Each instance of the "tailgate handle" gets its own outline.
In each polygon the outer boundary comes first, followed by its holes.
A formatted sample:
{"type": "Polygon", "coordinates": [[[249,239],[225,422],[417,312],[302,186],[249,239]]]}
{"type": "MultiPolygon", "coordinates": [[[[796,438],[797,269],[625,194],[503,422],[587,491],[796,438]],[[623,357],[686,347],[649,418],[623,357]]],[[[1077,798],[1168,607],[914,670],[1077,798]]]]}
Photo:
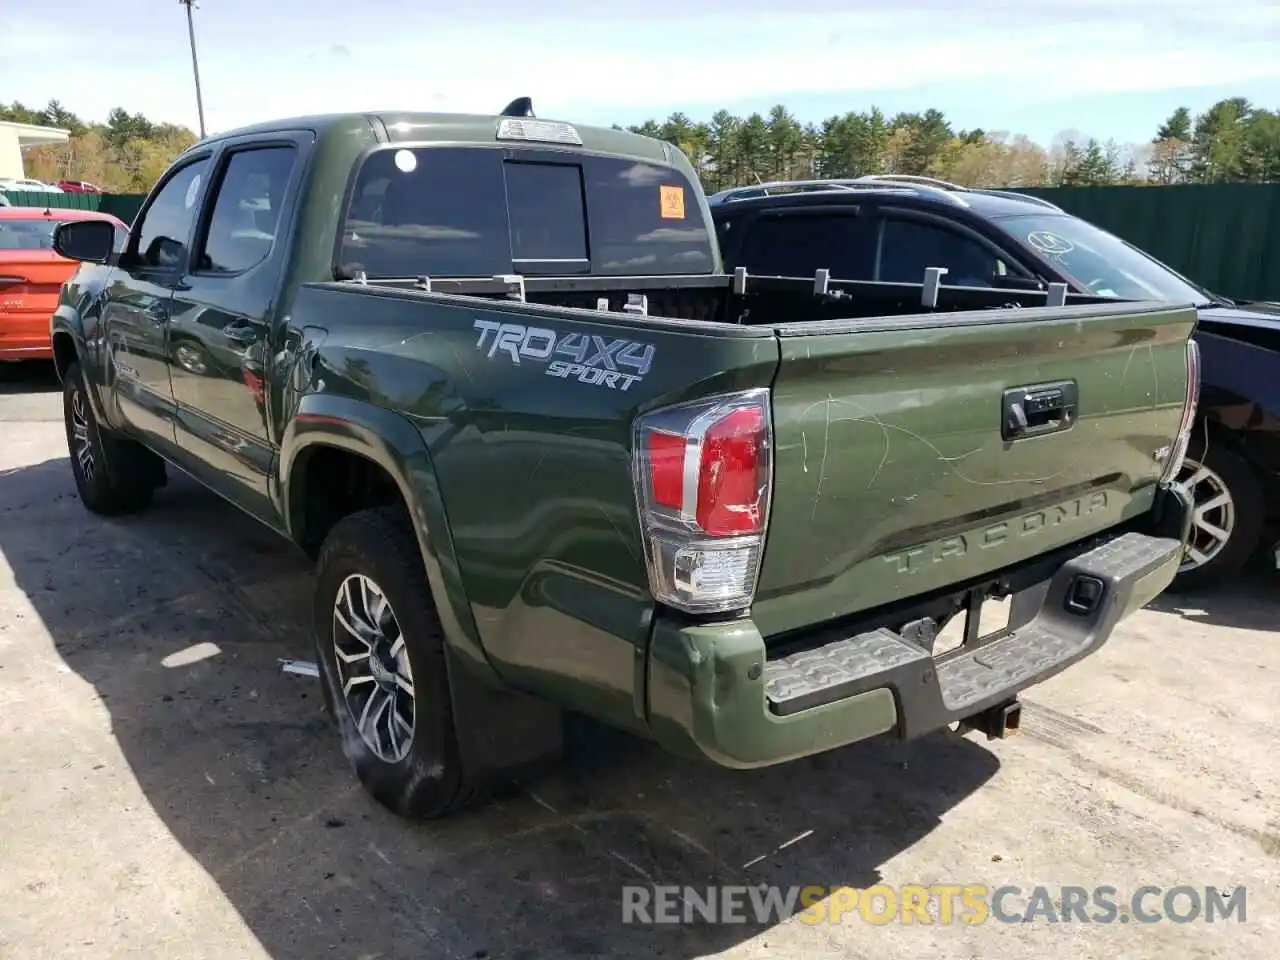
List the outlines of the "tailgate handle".
{"type": "Polygon", "coordinates": [[[1002,398],[1002,438],[1008,442],[1070,429],[1076,419],[1078,400],[1078,389],[1075,381],[1068,380],[1010,388],[1004,391],[1002,398]]]}

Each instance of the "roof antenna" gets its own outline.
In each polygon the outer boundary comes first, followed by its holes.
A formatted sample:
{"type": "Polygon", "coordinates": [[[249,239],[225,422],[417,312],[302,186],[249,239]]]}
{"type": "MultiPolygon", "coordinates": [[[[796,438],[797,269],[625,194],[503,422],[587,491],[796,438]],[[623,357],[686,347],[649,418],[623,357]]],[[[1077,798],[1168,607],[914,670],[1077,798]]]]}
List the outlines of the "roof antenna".
{"type": "Polygon", "coordinates": [[[531,97],[519,97],[509,103],[503,110],[500,115],[510,117],[522,117],[535,118],[531,97]]]}

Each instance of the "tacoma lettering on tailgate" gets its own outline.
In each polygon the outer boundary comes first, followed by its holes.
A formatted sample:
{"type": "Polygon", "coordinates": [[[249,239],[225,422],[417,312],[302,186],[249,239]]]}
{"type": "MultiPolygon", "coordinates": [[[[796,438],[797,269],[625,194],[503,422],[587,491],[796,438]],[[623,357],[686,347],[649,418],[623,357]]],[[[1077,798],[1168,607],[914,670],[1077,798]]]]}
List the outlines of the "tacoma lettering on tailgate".
{"type": "Polygon", "coordinates": [[[1065,503],[1026,514],[1013,520],[1000,522],[979,530],[942,539],[897,553],[886,555],[883,559],[896,567],[899,573],[914,574],[927,565],[965,557],[972,550],[984,550],[999,546],[1011,540],[1035,535],[1041,531],[1074,521],[1106,508],[1108,501],[1106,491],[1097,491],[1088,495],[1065,503]]]}
{"type": "Polygon", "coordinates": [[[476,345],[490,360],[499,354],[507,355],[516,366],[526,360],[545,365],[545,374],[563,379],[575,379],[581,383],[625,391],[649,372],[655,353],[653,345],[622,339],[616,339],[578,333],[558,333],[552,329],[486,320],[475,320],[473,326],[480,333],[476,345]]]}

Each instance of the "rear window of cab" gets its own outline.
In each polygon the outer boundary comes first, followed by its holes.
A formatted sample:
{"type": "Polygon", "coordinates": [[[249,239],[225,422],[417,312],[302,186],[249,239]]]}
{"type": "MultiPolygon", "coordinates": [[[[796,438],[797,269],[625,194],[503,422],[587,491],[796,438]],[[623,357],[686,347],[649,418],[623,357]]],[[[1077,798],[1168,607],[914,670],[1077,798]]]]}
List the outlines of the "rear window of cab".
{"type": "Polygon", "coordinates": [[[463,277],[516,273],[528,275],[662,275],[710,273],[715,259],[695,190],[681,172],[665,166],[627,159],[532,149],[427,146],[382,148],[366,156],[358,171],[341,228],[339,263],[346,272],[362,270],[369,279],[422,276],[463,277]]]}

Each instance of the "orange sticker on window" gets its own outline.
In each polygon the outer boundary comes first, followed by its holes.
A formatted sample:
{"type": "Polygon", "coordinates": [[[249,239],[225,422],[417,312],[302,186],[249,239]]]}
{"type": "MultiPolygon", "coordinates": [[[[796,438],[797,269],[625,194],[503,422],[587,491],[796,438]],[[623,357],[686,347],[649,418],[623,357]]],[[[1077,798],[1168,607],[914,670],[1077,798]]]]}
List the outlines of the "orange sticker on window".
{"type": "Polygon", "coordinates": [[[660,185],[660,194],[661,218],[685,220],[685,204],[683,187],[678,186],[660,185]]]}

